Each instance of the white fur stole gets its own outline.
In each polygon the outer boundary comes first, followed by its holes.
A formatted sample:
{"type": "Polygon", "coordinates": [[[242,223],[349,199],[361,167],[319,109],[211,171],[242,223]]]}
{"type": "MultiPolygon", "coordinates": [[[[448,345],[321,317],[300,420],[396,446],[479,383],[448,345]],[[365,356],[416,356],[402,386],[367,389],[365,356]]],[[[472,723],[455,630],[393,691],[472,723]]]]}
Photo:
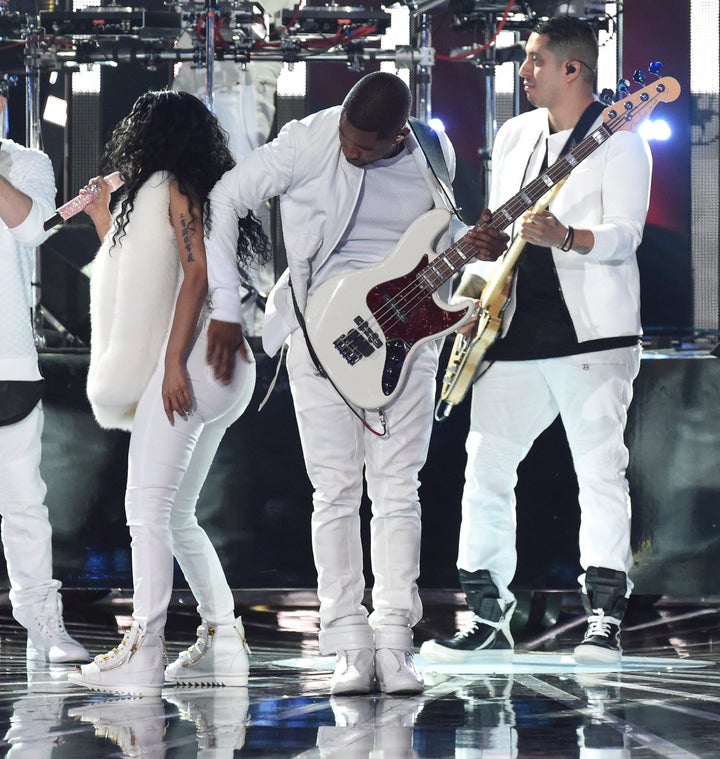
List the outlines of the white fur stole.
{"type": "Polygon", "coordinates": [[[147,180],[138,193],[124,235],[115,246],[111,245],[115,220],[94,259],[90,287],[91,353],[87,384],[87,394],[97,421],[104,428],[130,430],[137,405],[157,365],[171,325],[181,274],[176,237],[169,218],[169,174],[159,171],[147,180]]]}

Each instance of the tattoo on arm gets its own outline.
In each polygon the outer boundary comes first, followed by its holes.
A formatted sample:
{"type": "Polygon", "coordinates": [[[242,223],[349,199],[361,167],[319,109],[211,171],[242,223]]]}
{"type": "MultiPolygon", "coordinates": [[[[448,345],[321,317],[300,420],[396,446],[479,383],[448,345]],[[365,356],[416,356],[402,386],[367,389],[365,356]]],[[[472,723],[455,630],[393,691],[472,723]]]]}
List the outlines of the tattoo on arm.
{"type": "Polygon", "coordinates": [[[195,260],[192,254],[191,237],[192,231],[186,220],[185,215],[181,213],[180,217],[181,233],[184,248],[187,253],[187,261],[192,262],[195,260]]]}

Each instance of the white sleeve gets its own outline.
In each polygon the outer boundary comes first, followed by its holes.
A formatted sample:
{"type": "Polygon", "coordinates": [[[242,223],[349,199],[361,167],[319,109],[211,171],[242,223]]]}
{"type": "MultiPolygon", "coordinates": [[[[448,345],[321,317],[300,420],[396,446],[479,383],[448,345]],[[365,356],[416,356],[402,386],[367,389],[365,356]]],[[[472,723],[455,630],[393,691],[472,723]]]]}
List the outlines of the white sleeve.
{"type": "Polygon", "coordinates": [[[19,243],[27,247],[33,247],[42,243],[52,233],[44,230],[44,221],[55,214],[55,183],[52,163],[47,155],[37,150],[25,150],[12,153],[12,160],[18,164],[10,171],[9,180],[15,188],[29,197],[32,201],[32,206],[28,215],[20,224],[7,230],[19,243]]]}
{"type": "Polygon", "coordinates": [[[212,319],[239,323],[241,319],[241,299],[240,288],[241,280],[236,258],[238,235],[238,220],[267,200],[284,192],[290,184],[294,162],[296,122],[289,122],[275,140],[252,151],[249,155],[221,177],[211,192],[211,223],[205,239],[210,298],[212,319]]]}
{"type": "Polygon", "coordinates": [[[206,234],[206,255],[209,292],[211,296],[211,310],[213,319],[237,323],[241,323],[241,300],[240,287],[241,281],[236,258],[238,235],[238,218],[246,214],[248,210],[239,208],[234,201],[237,196],[234,191],[237,180],[237,166],[224,174],[211,191],[211,223],[206,234]]]}

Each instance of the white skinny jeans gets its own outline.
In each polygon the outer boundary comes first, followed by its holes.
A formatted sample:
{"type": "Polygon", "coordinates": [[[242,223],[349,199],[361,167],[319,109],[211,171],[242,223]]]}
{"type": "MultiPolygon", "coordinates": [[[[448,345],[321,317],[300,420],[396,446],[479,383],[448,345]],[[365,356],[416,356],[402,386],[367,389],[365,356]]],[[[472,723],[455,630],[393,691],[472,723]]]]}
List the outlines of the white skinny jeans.
{"type": "Polygon", "coordinates": [[[43,603],[50,592],[58,590],[62,584],[52,578],[52,532],[45,503],[46,486],[40,474],[41,440],[44,418],[40,402],[26,418],[14,424],[0,427],[0,508],[2,541],[10,584],[10,600],[13,608],[43,603]]]}
{"type": "Polygon", "coordinates": [[[255,382],[255,363],[247,364],[238,353],[232,382],[225,386],[214,378],[212,367],[206,363],[207,336],[205,328],[200,332],[187,361],[193,399],[193,413],[185,420],[175,415],[175,425],[170,425],[163,408],[161,389],[164,372],[164,359],[160,361],[138,405],[130,441],[127,490],[125,503],[127,522],[130,529],[134,594],[134,619],[145,625],[148,631],[162,634],[173,585],[173,559],[174,555],[197,602],[199,615],[211,624],[232,624],[235,618],[233,597],[215,549],[197,520],[195,513],[197,499],[225,430],[243,413],[251,398],[255,382]]]}
{"type": "MultiPolygon", "coordinates": [[[[628,573],[632,564],[630,541],[631,503],[625,473],[629,456],[624,440],[627,411],[632,398],[632,384],[639,370],[641,351],[638,346],[542,360],[495,362],[473,386],[470,429],[466,445],[467,455],[457,567],[470,572],[487,569],[504,599],[514,598],[508,587],[516,572],[516,497],[517,469],[538,436],[560,414],[565,429],[579,485],[580,524],[579,541],[581,567],[598,566],[628,573]]],[[[538,537],[542,540],[542,524],[537,525],[538,537]]],[[[584,572],[577,578],[584,589],[584,572]]],[[[534,519],[530,511],[521,518],[534,519]]],[[[628,578],[628,595],[633,585],[628,578]]]]}
{"type": "MultiPolygon", "coordinates": [[[[327,379],[317,375],[302,334],[298,329],[291,337],[287,363],[299,431],[308,475],[313,486],[312,545],[317,572],[321,627],[354,622],[359,614],[366,618],[367,612],[362,603],[365,586],[359,512],[363,489],[363,468],[372,505],[370,529],[371,560],[374,579],[372,595],[374,625],[384,616],[401,615],[413,626],[423,615],[417,586],[421,536],[421,510],[418,497],[419,471],[426,460],[432,426],[438,349],[436,344],[425,344],[416,354],[404,388],[386,411],[388,431],[384,437],[375,436],[354,416],[327,379]]],[[[379,429],[378,415],[370,412],[367,422],[379,429]]]]}

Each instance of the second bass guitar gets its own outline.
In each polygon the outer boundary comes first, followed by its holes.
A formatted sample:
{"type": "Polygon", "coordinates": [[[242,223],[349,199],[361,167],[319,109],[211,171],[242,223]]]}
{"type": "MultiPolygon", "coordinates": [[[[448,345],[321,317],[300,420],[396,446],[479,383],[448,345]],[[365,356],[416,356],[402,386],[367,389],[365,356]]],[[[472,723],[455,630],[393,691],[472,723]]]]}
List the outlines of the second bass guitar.
{"type": "MultiPolygon", "coordinates": [[[[470,388],[484,370],[483,360],[487,351],[497,338],[501,329],[503,316],[510,294],[514,277],[516,264],[527,242],[519,234],[514,239],[509,249],[495,264],[490,278],[481,291],[478,308],[478,324],[473,336],[467,336],[461,332],[456,335],[451,354],[443,379],[440,398],[436,407],[435,418],[439,421],[447,417],[455,406],[462,401],[470,388]]],[[[532,213],[538,213],[546,209],[555,197],[567,178],[565,177],[548,191],[532,208],[532,213]]]]}
{"type": "MultiPolygon", "coordinates": [[[[391,403],[403,386],[412,354],[424,343],[451,333],[471,318],[474,304],[445,305],[435,292],[475,257],[478,250],[464,237],[436,256],[433,244],[447,227],[450,214],[442,208],[426,212],[413,223],[381,265],[338,276],[320,284],[308,300],[304,316],[307,337],[325,374],[348,403],[364,409],[380,409],[391,403]]],[[[676,79],[664,77],[603,110],[603,123],[570,151],[494,211],[488,227],[504,230],[542,198],[548,190],[566,176],[582,161],[618,131],[635,128],[660,103],[675,100],[681,90],[676,79]]]]}

